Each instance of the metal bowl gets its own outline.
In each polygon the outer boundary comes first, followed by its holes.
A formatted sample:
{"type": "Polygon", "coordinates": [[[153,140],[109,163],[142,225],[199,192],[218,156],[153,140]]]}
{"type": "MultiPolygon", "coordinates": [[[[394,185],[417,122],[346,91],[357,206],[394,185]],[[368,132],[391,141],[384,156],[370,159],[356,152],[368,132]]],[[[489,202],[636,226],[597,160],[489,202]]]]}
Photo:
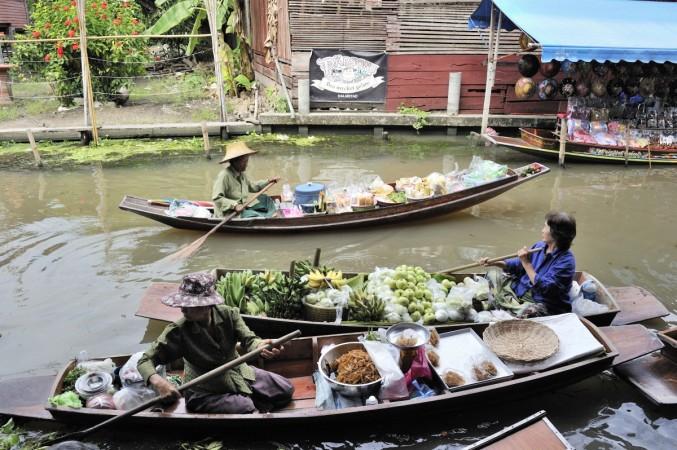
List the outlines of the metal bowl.
{"type": "Polygon", "coordinates": [[[413,322],[400,322],[388,328],[386,332],[386,337],[389,343],[401,349],[412,349],[420,347],[429,341],[430,337],[430,331],[421,324],[413,322]],[[397,341],[403,334],[417,336],[417,340],[414,345],[406,346],[398,344],[397,341]]]}
{"type": "Polygon", "coordinates": [[[340,393],[345,396],[354,397],[365,397],[377,394],[383,381],[383,377],[370,383],[353,385],[339,382],[330,378],[331,369],[330,368],[334,361],[347,352],[357,349],[366,350],[363,344],[359,342],[349,342],[336,345],[321,356],[318,362],[318,370],[333,390],[340,393]]]}

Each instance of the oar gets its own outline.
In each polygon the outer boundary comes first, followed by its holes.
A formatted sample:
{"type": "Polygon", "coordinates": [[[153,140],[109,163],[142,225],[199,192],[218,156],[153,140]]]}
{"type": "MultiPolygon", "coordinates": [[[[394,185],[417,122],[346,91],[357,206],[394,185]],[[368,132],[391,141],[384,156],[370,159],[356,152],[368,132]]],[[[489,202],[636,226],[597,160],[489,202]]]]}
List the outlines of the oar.
{"type": "MultiPolygon", "coordinates": [[[[483,265],[478,262],[468,264],[436,272],[438,274],[443,274],[456,272],[470,268],[471,268],[483,265]]],[[[489,264],[500,261],[516,257],[519,255],[516,253],[511,254],[493,258],[487,260],[486,264],[489,264]]],[[[533,253],[542,250],[542,247],[536,247],[538,248],[529,249],[527,253],[533,253]]]]}
{"type": "MultiPolygon", "coordinates": [[[[279,346],[284,343],[302,334],[299,329],[270,343],[264,347],[259,348],[237,358],[198,377],[178,387],[180,392],[204,382],[233,368],[240,364],[249,360],[258,355],[264,350],[279,346]]],[[[128,410],[121,414],[110,418],[98,424],[86,429],[67,434],[42,444],[43,446],[47,446],[67,440],[78,439],[90,434],[115,422],[133,415],[150,407],[163,400],[163,396],[158,396],[132,409],[128,410]]]]}
{"type": "MultiPolygon", "coordinates": [[[[187,246],[163,259],[170,261],[176,261],[188,258],[197,252],[211,234],[212,234],[231,219],[240,214],[240,212],[234,211],[226,216],[206,234],[187,246]]],[[[243,204],[244,209],[245,208],[252,203],[262,194],[273,185],[277,181],[271,181],[261,190],[243,204]]]]}

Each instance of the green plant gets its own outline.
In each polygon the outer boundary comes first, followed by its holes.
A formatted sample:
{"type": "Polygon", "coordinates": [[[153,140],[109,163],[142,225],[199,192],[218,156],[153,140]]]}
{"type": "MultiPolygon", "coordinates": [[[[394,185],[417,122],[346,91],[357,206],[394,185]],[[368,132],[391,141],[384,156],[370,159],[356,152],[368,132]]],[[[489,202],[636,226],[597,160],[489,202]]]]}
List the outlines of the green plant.
{"type": "Polygon", "coordinates": [[[4,425],[0,426],[0,450],[38,450],[46,448],[41,443],[54,437],[55,433],[44,434],[40,433],[24,431],[15,425],[12,419],[9,419],[4,425]]]}
{"type": "Polygon", "coordinates": [[[418,108],[414,106],[408,106],[403,103],[399,106],[398,112],[403,115],[411,115],[415,116],[415,120],[412,126],[416,131],[418,133],[425,126],[429,125],[428,119],[429,113],[418,108]]]}
{"type": "Polygon", "coordinates": [[[279,92],[276,86],[267,86],[264,92],[266,98],[275,112],[289,112],[287,103],[285,99],[279,92]]]}
{"type": "MultiPolygon", "coordinates": [[[[37,73],[44,79],[53,82],[55,94],[63,105],[72,105],[75,97],[82,95],[80,42],[73,39],[54,42],[20,42],[15,45],[12,61],[17,66],[16,73],[37,73]]],[[[119,38],[102,40],[90,40],[87,45],[94,97],[105,100],[123,87],[128,88],[133,83],[132,76],[144,74],[144,63],[148,62],[145,40],[136,38],[119,38]]],[[[119,35],[136,35],[145,28],[140,18],[142,13],[137,3],[129,0],[86,0],[85,11],[88,36],[119,35]]],[[[25,35],[19,35],[17,39],[64,39],[76,37],[80,34],[75,0],[38,0],[33,7],[31,15],[31,25],[27,27],[25,35]]]]}

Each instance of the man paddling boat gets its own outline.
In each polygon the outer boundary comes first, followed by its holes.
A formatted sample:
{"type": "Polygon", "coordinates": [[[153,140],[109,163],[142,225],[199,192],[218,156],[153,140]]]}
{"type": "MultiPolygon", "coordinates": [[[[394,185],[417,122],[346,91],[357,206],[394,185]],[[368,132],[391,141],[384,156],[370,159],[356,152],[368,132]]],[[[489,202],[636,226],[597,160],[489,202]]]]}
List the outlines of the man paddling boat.
{"type": "MultiPolygon", "coordinates": [[[[162,297],[162,302],[167,306],[181,308],[184,317],[166,327],[162,334],[140,358],[138,368],[146,383],[153,386],[158,393],[170,401],[176,401],[181,395],[174,385],[156,373],[155,367],[160,364],[166,364],[183,357],[184,363],[185,383],[238,357],[236,346],[238,341],[246,352],[268,345],[272,340],[259,339],[244,323],[237,308],[225,306],[222,297],[214,291],[215,278],[207,273],[185,275],[177,293],[162,297]]],[[[242,414],[267,411],[284,406],[290,402],[295,388],[285,377],[243,363],[217,377],[186,391],[185,395],[186,409],[191,412],[204,413],[242,414]]],[[[280,354],[281,349],[272,348],[261,352],[262,358],[271,359],[280,354]]]]}
{"type": "Polygon", "coordinates": [[[255,182],[250,181],[245,172],[247,168],[250,155],[258,152],[251,149],[243,142],[235,142],[227,146],[225,155],[219,164],[228,164],[219,174],[214,183],[212,197],[214,204],[214,214],[216,218],[222,218],[226,213],[234,211],[240,213],[242,217],[271,217],[275,211],[275,205],[271,198],[265,195],[259,196],[256,203],[245,209],[243,205],[246,201],[250,193],[255,193],[260,191],[271,182],[278,181],[280,177],[274,177],[268,180],[262,180],[255,182]]]}

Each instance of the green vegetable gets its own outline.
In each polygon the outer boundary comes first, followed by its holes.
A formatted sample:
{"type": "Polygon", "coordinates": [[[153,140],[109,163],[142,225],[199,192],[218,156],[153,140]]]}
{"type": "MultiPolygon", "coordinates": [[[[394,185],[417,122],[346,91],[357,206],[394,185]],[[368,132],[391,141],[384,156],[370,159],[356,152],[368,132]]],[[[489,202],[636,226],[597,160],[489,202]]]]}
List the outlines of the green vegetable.
{"type": "Polygon", "coordinates": [[[387,198],[393,202],[398,203],[405,203],[407,199],[405,193],[396,191],[389,194],[388,194],[387,198]]]}
{"type": "Polygon", "coordinates": [[[80,367],[72,368],[64,378],[62,389],[62,392],[70,391],[74,390],[75,383],[78,378],[86,373],[85,369],[80,367]]]}
{"type": "Polygon", "coordinates": [[[37,432],[24,431],[15,425],[12,419],[9,419],[4,425],[0,426],[0,450],[42,450],[45,448],[42,443],[55,437],[55,433],[44,434],[37,432]]]}
{"type": "Polygon", "coordinates": [[[82,403],[77,393],[73,391],[68,391],[48,399],[50,403],[54,406],[66,406],[77,409],[82,407],[82,403]]]}

